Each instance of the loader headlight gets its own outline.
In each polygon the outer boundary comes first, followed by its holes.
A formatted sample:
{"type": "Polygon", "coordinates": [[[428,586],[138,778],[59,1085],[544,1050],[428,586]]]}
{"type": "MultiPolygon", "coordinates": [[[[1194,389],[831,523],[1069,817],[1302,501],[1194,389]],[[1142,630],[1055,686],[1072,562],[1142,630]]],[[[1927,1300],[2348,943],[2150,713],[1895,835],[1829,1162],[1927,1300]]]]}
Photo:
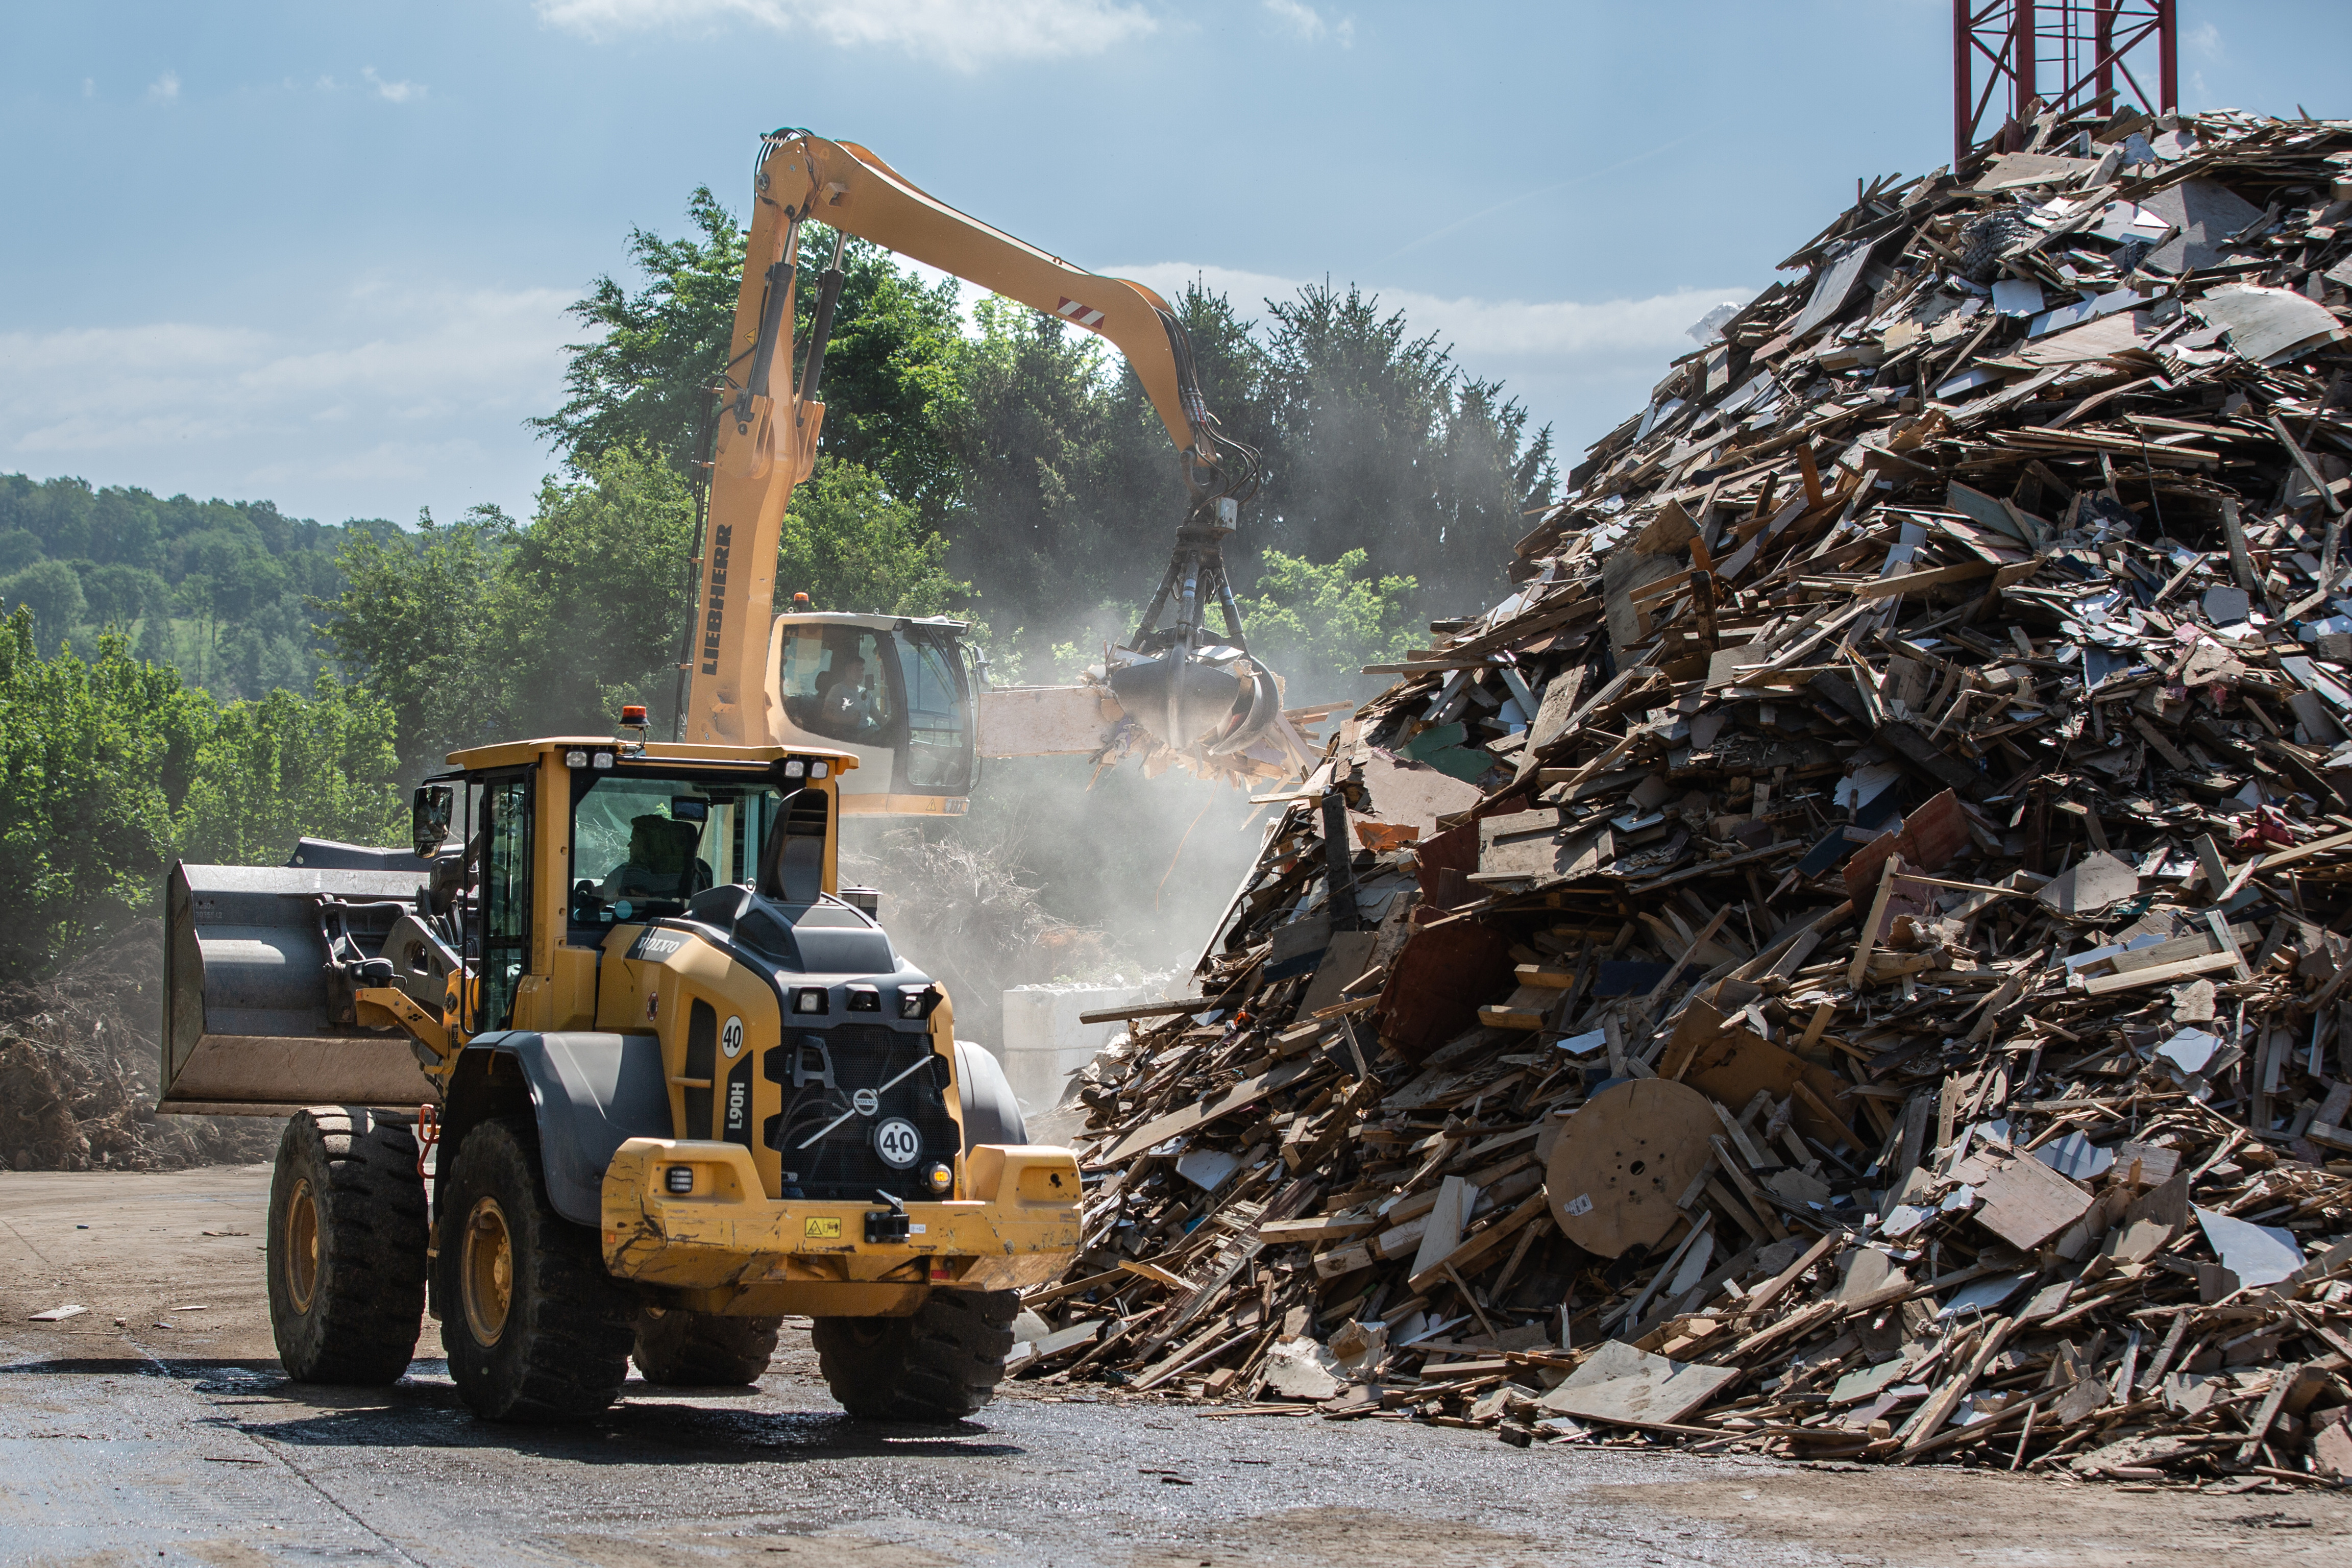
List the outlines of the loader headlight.
{"type": "Polygon", "coordinates": [[[925,1173],[925,1180],[935,1194],[946,1194],[953,1184],[953,1173],[951,1167],[944,1162],[934,1162],[925,1173]]]}
{"type": "Polygon", "coordinates": [[[906,1019],[927,1018],[937,1004],[940,994],[934,985],[903,985],[899,989],[899,1017],[906,1019]]]}
{"type": "Polygon", "coordinates": [[[804,776],[806,772],[806,764],[802,761],[796,759],[784,762],[782,772],[786,778],[800,778],[804,776]]]}
{"type": "Polygon", "coordinates": [[[612,752],[600,751],[593,753],[591,759],[591,770],[610,770],[614,765],[614,756],[612,752]]]}
{"type": "Polygon", "coordinates": [[[585,768],[588,764],[588,753],[585,750],[574,749],[565,752],[565,764],[567,768],[575,769],[585,768]]]}
{"type": "Polygon", "coordinates": [[[882,1009],[878,989],[871,985],[852,985],[847,988],[847,1011],[853,1013],[869,1012],[879,1013],[882,1009]]]}
{"type": "Polygon", "coordinates": [[[795,989],[793,1008],[797,1015],[822,1015],[828,1012],[828,993],[826,988],[819,986],[807,986],[795,989]]]}
{"type": "Polygon", "coordinates": [[[829,763],[820,761],[810,763],[810,777],[818,780],[827,778],[829,772],[829,763]]]}
{"type": "Polygon", "coordinates": [[[695,1184],[694,1170],[690,1165],[672,1165],[666,1168],[665,1184],[667,1191],[672,1194],[684,1195],[692,1194],[695,1184]]]}

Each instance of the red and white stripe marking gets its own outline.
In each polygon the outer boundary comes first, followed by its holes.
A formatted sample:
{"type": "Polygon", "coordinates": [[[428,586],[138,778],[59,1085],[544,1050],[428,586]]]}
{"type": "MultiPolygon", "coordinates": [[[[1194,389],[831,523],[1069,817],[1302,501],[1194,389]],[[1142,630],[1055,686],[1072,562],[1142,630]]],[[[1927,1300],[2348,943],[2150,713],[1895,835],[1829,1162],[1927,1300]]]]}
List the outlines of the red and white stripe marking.
{"type": "Polygon", "coordinates": [[[1056,313],[1084,327],[1097,328],[1104,319],[1104,312],[1068,298],[1061,298],[1056,308],[1056,313]]]}

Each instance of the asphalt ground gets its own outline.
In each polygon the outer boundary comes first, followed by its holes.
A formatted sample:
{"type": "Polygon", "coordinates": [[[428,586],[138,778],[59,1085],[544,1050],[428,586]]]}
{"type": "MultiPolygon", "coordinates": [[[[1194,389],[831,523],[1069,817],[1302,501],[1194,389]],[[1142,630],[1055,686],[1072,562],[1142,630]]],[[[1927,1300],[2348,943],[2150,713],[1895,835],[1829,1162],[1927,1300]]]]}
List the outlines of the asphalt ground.
{"type": "Polygon", "coordinates": [[[975,1421],[945,1430],[851,1424],[826,1397],[803,1327],[792,1331],[757,1390],[656,1391],[635,1381],[613,1413],[580,1429],[534,1429],[477,1422],[456,1398],[431,1324],[410,1375],[390,1390],[295,1385],[278,1371],[269,1342],[260,1251],[268,1171],[251,1166],[155,1175],[0,1173],[0,1564],[383,1563],[686,1568],[752,1563],[917,1568],[943,1564],[1463,1568],[1529,1564],[2161,1564],[2352,1563],[2352,1497],[2317,1493],[2211,1495],[1957,1469],[1808,1466],[1554,1445],[1515,1450],[1486,1434],[1379,1421],[1223,1415],[1213,1407],[1015,1384],[975,1421]],[[68,1301],[90,1310],[56,1325],[26,1319],[68,1301]]]}

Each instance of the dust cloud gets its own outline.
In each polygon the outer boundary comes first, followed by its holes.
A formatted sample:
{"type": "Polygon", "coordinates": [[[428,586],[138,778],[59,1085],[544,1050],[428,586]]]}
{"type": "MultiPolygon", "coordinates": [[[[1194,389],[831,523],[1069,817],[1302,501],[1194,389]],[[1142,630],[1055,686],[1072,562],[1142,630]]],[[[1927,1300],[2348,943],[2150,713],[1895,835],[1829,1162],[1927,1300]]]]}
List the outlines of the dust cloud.
{"type": "Polygon", "coordinates": [[[1133,758],[1097,773],[1084,756],[985,761],[967,816],[934,825],[851,818],[845,822],[842,880],[877,887],[884,893],[881,920],[902,953],[947,988],[955,1006],[957,1034],[994,1049],[1002,1047],[1002,992],[1013,986],[1058,981],[1154,985],[1171,994],[1187,994],[1193,964],[1256,854],[1265,808],[1248,805],[1246,793],[1173,769],[1148,779],[1133,758]]]}

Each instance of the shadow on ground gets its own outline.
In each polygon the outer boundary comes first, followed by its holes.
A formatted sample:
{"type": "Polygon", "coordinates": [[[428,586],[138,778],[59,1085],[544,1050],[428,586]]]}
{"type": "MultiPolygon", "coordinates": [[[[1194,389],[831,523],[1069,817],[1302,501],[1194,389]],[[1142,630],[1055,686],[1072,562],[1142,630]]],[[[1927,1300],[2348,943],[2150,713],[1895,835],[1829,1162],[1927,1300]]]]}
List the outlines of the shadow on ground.
{"type": "Polygon", "coordinates": [[[1019,1456],[1026,1451],[972,1421],[933,1426],[855,1421],[838,1410],[789,1411],[714,1408],[680,1400],[753,1400],[763,1396],[760,1388],[661,1389],[633,1383],[621,1403],[590,1421],[566,1426],[485,1421],[467,1412],[439,1360],[418,1360],[400,1383],[379,1388],[298,1384],[275,1362],[112,1356],[29,1360],[0,1366],[0,1377],[111,1378],[152,1377],[181,1382],[222,1413],[204,1424],[289,1445],[394,1450],[431,1448],[494,1450],[583,1463],[631,1465],[764,1463],[884,1458],[986,1458],[1019,1456]],[[247,1417],[234,1412],[265,1408],[280,1414],[275,1418],[247,1417]]]}

